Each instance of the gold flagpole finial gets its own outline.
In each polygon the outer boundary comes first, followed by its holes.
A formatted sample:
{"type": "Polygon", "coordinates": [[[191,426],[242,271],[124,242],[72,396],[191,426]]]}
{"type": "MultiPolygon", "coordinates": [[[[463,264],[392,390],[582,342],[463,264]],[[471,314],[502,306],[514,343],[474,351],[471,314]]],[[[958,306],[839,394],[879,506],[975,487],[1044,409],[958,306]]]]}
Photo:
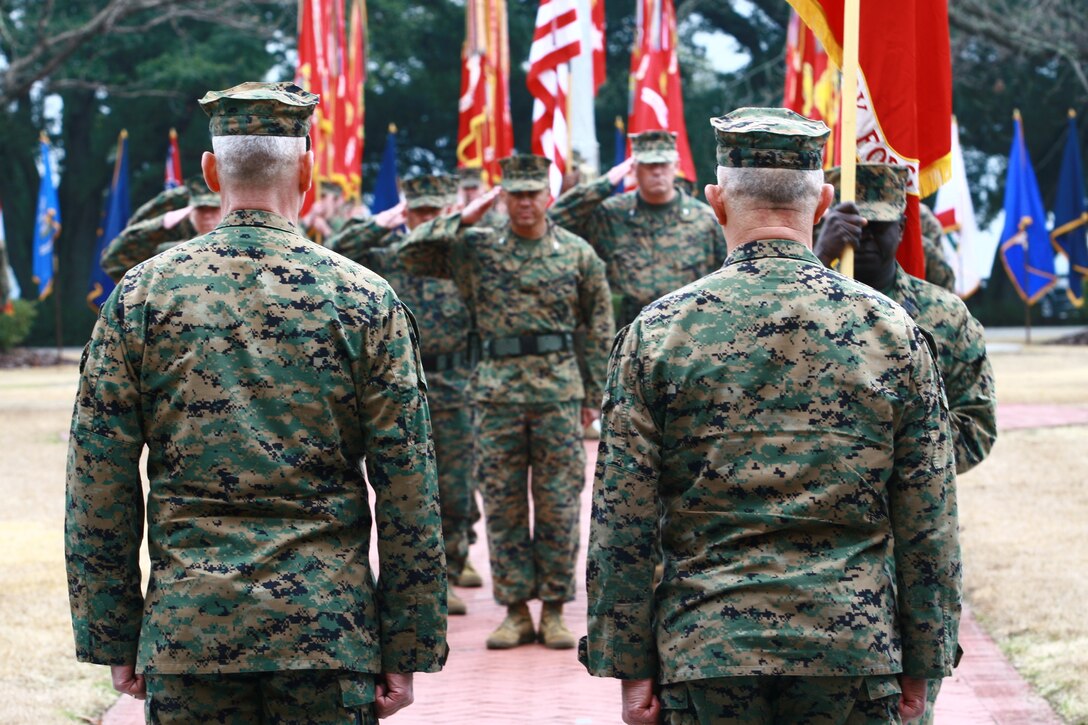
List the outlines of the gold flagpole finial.
{"type": "Polygon", "coordinates": [[[1020,111],[1017,107],[1013,112],[1013,119],[1016,121],[1021,121],[1022,119],[1020,111]]]}
{"type": "Polygon", "coordinates": [[[396,134],[397,132],[397,127],[394,123],[390,123],[388,126],[388,133],[392,134],[396,134]]]}

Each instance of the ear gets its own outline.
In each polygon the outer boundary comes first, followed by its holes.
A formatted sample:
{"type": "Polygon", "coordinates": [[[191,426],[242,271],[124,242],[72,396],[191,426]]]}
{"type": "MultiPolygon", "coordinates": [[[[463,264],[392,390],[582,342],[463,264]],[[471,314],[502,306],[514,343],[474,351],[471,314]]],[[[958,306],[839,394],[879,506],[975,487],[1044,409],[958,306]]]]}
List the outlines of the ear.
{"type": "Polygon", "coordinates": [[[299,171],[299,192],[304,195],[308,192],[311,187],[314,161],[314,154],[311,149],[302,156],[299,171]]]}
{"type": "Polygon", "coordinates": [[[834,201],[834,194],[835,196],[834,186],[825,183],[822,186],[818,204],[814,214],[813,227],[821,220],[834,201]]]}
{"type": "Polygon", "coordinates": [[[727,215],[725,205],[724,195],[720,186],[716,184],[707,184],[704,188],[705,198],[712,209],[720,225],[725,226],[727,222],[727,215]]]}
{"type": "Polygon", "coordinates": [[[210,191],[219,193],[221,189],[218,177],[217,162],[214,153],[205,151],[202,155],[201,162],[201,166],[205,181],[210,191]]]}

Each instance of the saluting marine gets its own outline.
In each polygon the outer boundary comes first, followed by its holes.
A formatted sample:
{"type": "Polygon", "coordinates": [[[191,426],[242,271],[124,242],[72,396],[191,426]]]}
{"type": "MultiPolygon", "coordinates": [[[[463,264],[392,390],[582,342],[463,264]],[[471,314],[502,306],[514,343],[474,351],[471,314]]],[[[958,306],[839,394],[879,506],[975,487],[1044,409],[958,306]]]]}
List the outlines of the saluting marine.
{"type": "MultiPolygon", "coordinates": [[[[836,205],[824,218],[814,252],[828,265],[840,256],[846,244],[856,245],[855,279],[878,290],[902,306],[917,324],[932,335],[937,347],[937,359],[948,401],[953,432],[957,473],[963,473],[977,465],[989,454],[997,435],[995,380],[987,354],[983,327],[956,295],[936,285],[907,274],[895,260],[905,227],[906,193],[909,171],[908,167],[883,164],[858,164],[856,168],[856,203],[836,205]]],[[[838,189],[840,172],[837,167],[827,171],[826,180],[838,189]]]]}
{"type": "Polygon", "coordinates": [[[646,304],[719,268],[726,257],[725,241],[709,207],[676,186],[677,153],[675,135],[666,131],[648,131],[631,136],[632,157],[596,180],[576,186],[560,196],[548,213],[553,221],[587,240],[606,263],[610,288],[618,296],[616,322],[618,328],[630,323],[646,304]],[[613,196],[613,189],[633,165],[638,182],[636,190],[613,196]]]}
{"type": "Polygon", "coordinates": [[[470,379],[470,394],[476,407],[475,457],[478,483],[484,498],[494,597],[508,608],[507,618],[487,640],[488,648],[511,648],[540,639],[548,648],[573,648],[575,640],[561,618],[563,604],[575,597],[574,569],[578,544],[579,497],[584,481],[583,427],[596,413],[608,350],[614,331],[604,265],[585,241],[547,221],[549,159],[537,156],[518,156],[502,159],[502,194],[510,217],[499,228],[477,225],[500,191],[496,188],[465,207],[462,213],[438,218],[416,228],[398,251],[409,273],[453,279],[468,306],[480,338],[481,358],[470,379]],[[539,632],[535,631],[526,602],[537,597],[544,602],[539,632]],[[573,333],[581,327],[588,334],[582,366],[576,356],[573,333]],[[532,484],[528,486],[527,472],[532,469],[532,484]],[[532,521],[527,496],[532,495],[532,521]]]}
{"type": "MultiPolygon", "coordinates": [[[[409,231],[434,218],[455,203],[456,183],[454,177],[442,175],[423,175],[404,180],[402,185],[405,201],[368,219],[354,220],[327,242],[330,248],[381,274],[413,313],[419,327],[422,362],[428,384],[428,394],[438,471],[443,533],[450,580],[459,583],[468,563],[469,535],[474,513],[472,466],[472,413],[466,390],[471,368],[469,349],[470,317],[452,280],[410,274],[398,258],[397,251],[406,236],[402,229],[406,226],[409,231]]],[[[467,605],[451,590],[448,596],[449,614],[465,614],[467,605]]]]}
{"type": "Polygon", "coordinates": [[[105,249],[100,260],[103,271],[117,283],[128,270],[165,249],[213,230],[222,218],[220,195],[210,191],[202,180],[187,182],[184,195],[176,189],[165,191],[137,210],[126,227],[105,249]]]}

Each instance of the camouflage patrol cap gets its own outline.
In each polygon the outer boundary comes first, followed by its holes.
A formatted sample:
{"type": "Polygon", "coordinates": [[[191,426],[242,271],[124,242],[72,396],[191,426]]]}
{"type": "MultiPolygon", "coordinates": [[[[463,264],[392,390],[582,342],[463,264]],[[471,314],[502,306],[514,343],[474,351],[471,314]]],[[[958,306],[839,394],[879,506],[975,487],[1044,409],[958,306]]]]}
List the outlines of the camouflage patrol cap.
{"type": "Polygon", "coordinates": [[[474,188],[482,185],[482,170],[478,167],[460,167],[457,171],[460,186],[466,188],[474,188]]]}
{"type": "Polygon", "coordinates": [[[290,82],[266,83],[262,82],[247,82],[222,91],[210,91],[198,102],[210,118],[209,128],[212,136],[237,135],[259,135],[293,137],[309,136],[310,118],[318,101],[319,97],[290,82]]]}
{"type": "Polygon", "coordinates": [[[499,160],[502,173],[501,187],[508,192],[530,192],[543,190],[549,188],[549,172],[551,161],[545,157],[536,155],[515,155],[499,160]]]}
{"type": "Polygon", "coordinates": [[[823,122],[811,120],[785,108],[740,108],[724,116],[711,119],[717,142],[717,163],[722,167],[810,170],[822,169],[823,149],[830,131],[823,122]]]}
{"type": "Polygon", "coordinates": [[[210,190],[202,177],[194,177],[186,180],[185,185],[189,194],[189,198],[188,205],[194,207],[221,207],[221,202],[220,195],[210,190]]]}
{"type": "MultiPolygon", "coordinates": [[[[868,221],[881,222],[889,222],[898,221],[906,211],[906,191],[909,180],[909,167],[901,165],[881,164],[857,164],[856,169],[856,193],[855,202],[862,217],[868,221]]],[[[841,170],[840,166],[825,171],[825,181],[835,187],[836,199],[840,194],[841,170]]]]}
{"type": "Polygon", "coordinates": [[[443,208],[451,204],[456,193],[457,187],[457,181],[455,177],[444,175],[421,175],[402,181],[402,190],[405,196],[408,209],[416,209],[426,207],[443,208]]]}
{"type": "Polygon", "coordinates": [[[679,158],[676,143],[676,134],[665,130],[653,130],[629,135],[632,151],[632,155],[638,163],[667,163],[676,162],[679,158]]]}

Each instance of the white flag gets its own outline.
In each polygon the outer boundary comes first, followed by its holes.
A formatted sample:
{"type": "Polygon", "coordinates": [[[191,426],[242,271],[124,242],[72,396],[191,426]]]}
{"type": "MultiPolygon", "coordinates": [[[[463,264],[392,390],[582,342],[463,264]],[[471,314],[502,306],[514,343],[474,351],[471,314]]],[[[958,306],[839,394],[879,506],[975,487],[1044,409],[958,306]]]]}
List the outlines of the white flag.
{"type": "Polygon", "coordinates": [[[939,189],[934,210],[941,223],[944,232],[943,243],[945,258],[956,274],[955,291],[964,300],[979,289],[982,275],[981,267],[982,261],[978,257],[980,238],[970,194],[956,120],[952,118],[952,179],[939,189]]]}

